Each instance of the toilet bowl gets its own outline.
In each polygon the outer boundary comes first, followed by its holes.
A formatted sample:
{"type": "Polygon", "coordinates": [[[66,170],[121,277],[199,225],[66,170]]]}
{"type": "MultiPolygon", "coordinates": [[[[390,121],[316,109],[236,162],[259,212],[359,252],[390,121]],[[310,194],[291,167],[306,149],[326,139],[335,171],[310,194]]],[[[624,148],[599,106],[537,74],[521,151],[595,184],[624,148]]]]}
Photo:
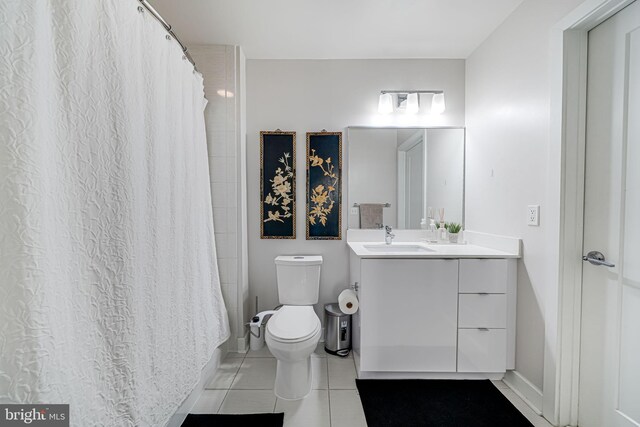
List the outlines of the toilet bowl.
{"type": "Polygon", "coordinates": [[[321,326],[320,321],[312,306],[293,306],[283,305],[271,318],[267,324],[265,337],[267,346],[277,360],[277,367],[274,391],[277,397],[287,400],[295,400],[305,398],[310,392],[312,387],[313,375],[311,356],[316,347],[321,335],[321,326]]]}

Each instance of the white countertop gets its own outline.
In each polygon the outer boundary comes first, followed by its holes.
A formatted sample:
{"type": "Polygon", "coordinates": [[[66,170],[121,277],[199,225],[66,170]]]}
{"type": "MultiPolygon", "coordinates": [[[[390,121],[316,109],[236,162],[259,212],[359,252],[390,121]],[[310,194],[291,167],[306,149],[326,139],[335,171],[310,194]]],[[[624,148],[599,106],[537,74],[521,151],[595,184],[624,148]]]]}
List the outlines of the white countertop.
{"type": "Polygon", "coordinates": [[[478,258],[519,258],[521,254],[502,251],[482,246],[470,244],[430,244],[422,242],[410,241],[402,242],[398,241],[394,241],[391,245],[387,245],[383,242],[355,242],[351,241],[347,243],[351,249],[358,257],[365,258],[478,258]]]}

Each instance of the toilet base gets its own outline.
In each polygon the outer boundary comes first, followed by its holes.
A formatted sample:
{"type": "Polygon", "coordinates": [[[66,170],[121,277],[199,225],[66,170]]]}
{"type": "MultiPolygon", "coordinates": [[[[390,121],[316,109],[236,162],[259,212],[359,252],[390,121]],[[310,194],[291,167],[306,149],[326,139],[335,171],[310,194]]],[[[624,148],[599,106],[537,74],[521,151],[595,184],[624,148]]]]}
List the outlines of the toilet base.
{"type": "Polygon", "coordinates": [[[311,392],[313,379],[313,371],[310,356],[305,359],[293,362],[277,360],[277,367],[275,384],[274,388],[274,392],[277,397],[286,400],[297,400],[305,398],[311,392]]]}

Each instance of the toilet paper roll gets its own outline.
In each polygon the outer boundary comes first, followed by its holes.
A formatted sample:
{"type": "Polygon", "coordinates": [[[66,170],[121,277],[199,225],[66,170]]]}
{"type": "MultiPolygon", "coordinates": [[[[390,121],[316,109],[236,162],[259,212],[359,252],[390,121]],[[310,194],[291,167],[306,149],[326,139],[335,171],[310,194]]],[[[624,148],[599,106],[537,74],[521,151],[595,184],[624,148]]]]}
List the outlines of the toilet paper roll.
{"type": "Polygon", "coordinates": [[[352,314],[356,313],[359,307],[359,304],[356,293],[350,289],[345,289],[339,294],[338,301],[339,307],[342,312],[346,314],[352,314]]]}

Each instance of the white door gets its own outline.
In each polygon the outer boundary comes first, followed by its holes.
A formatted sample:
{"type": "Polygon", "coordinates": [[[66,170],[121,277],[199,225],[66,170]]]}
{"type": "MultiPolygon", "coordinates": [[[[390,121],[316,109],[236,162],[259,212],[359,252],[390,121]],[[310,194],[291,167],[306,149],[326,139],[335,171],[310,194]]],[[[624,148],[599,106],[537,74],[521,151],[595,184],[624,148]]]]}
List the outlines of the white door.
{"type": "Polygon", "coordinates": [[[588,65],[586,173],[585,184],[585,223],[584,252],[597,251],[602,253],[613,266],[597,265],[585,262],[583,268],[582,324],[579,407],[579,426],[584,427],[623,427],[640,425],[640,2],[636,1],[589,32],[588,65]]]}
{"type": "Polygon", "coordinates": [[[424,186],[424,143],[422,141],[406,151],[405,188],[405,194],[406,212],[405,227],[409,229],[419,229],[421,220],[424,217],[423,212],[424,186]]]}

